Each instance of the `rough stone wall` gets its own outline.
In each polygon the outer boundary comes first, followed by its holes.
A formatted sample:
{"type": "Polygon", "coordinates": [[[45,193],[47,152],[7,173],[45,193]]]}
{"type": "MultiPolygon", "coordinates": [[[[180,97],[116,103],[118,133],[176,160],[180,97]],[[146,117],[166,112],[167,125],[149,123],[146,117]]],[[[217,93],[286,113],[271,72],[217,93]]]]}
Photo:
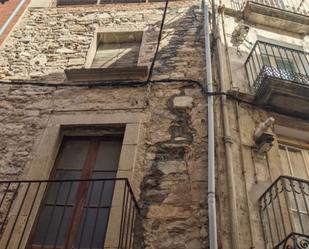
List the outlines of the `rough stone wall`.
{"type": "MultiPolygon", "coordinates": [[[[89,48],[97,26],[109,31],[122,30],[128,31],[134,29],[145,31],[145,45],[140,54],[140,63],[144,65],[150,65],[156,45],[160,25],[163,11],[164,3],[154,3],[128,6],[122,5],[114,5],[93,7],[49,8],[30,8],[22,21],[7,40],[0,52],[0,79],[36,79],[41,78],[56,81],[64,81],[64,68],[79,68],[84,66],[89,48]]],[[[169,77],[201,79],[203,74],[201,65],[204,59],[199,55],[203,52],[203,47],[195,45],[200,41],[202,26],[202,17],[197,4],[185,2],[171,2],[167,13],[162,42],[156,70],[158,78],[169,77]]]]}
{"type": "MultiPolygon", "coordinates": [[[[163,9],[163,3],[135,5],[111,5],[106,7],[68,8],[31,8],[0,50],[0,78],[9,84],[0,84],[0,129],[1,133],[0,150],[0,179],[24,179],[28,172],[31,161],[35,159],[35,152],[43,133],[48,126],[51,115],[93,113],[97,115],[124,112],[128,115],[135,113],[143,113],[150,118],[141,123],[146,136],[139,146],[132,181],[142,208],[142,216],[136,226],[137,231],[134,248],[161,249],[196,249],[207,248],[207,137],[206,128],[207,118],[206,103],[200,87],[185,82],[181,84],[174,82],[153,84],[150,88],[146,87],[96,87],[92,88],[80,87],[47,87],[31,85],[19,85],[9,80],[34,80],[34,82],[65,82],[63,71],[67,68],[83,67],[96,26],[100,25],[112,29],[133,27],[146,29],[146,45],[141,58],[144,63],[149,65],[154,51],[163,9]]],[[[170,4],[164,29],[162,42],[154,72],[154,79],[168,78],[200,80],[204,78],[203,49],[203,40],[201,36],[202,18],[197,6],[193,3],[175,3],[170,4]]]]}
{"type": "MultiPolygon", "coordinates": [[[[178,248],[195,249],[207,247],[207,217],[206,200],[207,182],[206,123],[205,100],[197,86],[170,85],[153,86],[149,101],[150,105],[148,112],[150,119],[142,125],[146,128],[146,135],[144,143],[139,145],[140,147],[134,173],[133,183],[140,193],[139,202],[142,207],[142,222],[136,227],[139,232],[136,242],[136,248],[178,248]]],[[[120,110],[126,110],[129,115],[145,107],[145,96],[146,88],[134,89],[61,89],[27,86],[1,86],[1,121],[0,125],[2,133],[1,146],[1,162],[0,171],[2,179],[23,179],[28,169],[28,165],[35,156],[33,152],[48,123],[49,113],[74,113],[79,109],[78,113],[92,112],[102,115],[106,113],[116,113],[120,110]]]]}
{"type": "Polygon", "coordinates": [[[151,236],[144,236],[145,246],[152,244],[153,248],[191,248],[207,248],[207,227],[202,224],[207,224],[206,194],[207,186],[207,168],[202,166],[207,164],[206,146],[205,101],[199,90],[190,88],[175,88],[166,92],[166,87],[162,86],[155,91],[151,106],[152,114],[150,123],[152,124],[148,129],[146,156],[147,160],[147,172],[142,182],[141,189],[141,198],[145,205],[143,211],[146,215],[144,227],[145,234],[151,233],[151,236]],[[168,119],[168,124],[164,121],[168,119]]]}

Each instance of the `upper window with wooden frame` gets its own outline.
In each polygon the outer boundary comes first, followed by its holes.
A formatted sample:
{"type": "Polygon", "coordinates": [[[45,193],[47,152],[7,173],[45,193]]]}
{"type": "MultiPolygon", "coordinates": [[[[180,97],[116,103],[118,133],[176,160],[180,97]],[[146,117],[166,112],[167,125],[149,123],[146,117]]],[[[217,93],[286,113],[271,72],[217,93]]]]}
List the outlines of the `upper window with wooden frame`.
{"type": "Polygon", "coordinates": [[[137,66],[138,64],[140,49],[142,41],[143,31],[137,31],[135,32],[117,32],[101,33],[97,33],[97,37],[95,46],[96,50],[92,52],[86,66],[86,67],[97,68],[121,68],[133,66],[137,66]]]}
{"type": "Polygon", "coordinates": [[[281,137],[279,141],[279,149],[282,168],[284,174],[304,179],[309,179],[309,148],[308,144],[302,143],[302,142],[281,137]]]}
{"type": "Polygon", "coordinates": [[[300,180],[291,181],[287,182],[285,187],[285,191],[288,197],[288,204],[291,211],[291,221],[297,233],[308,234],[309,232],[309,195],[308,191],[309,181],[309,148],[308,143],[301,141],[284,138],[280,138],[279,143],[279,150],[282,168],[282,170],[285,175],[289,175],[300,180]]]}
{"type": "Polygon", "coordinates": [[[69,80],[76,81],[90,81],[113,80],[124,80],[141,79],[147,76],[148,71],[148,67],[139,63],[140,54],[143,44],[143,39],[144,31],[129,31],[107,32],[103,32],[97,31],[89,49],[86,60],[85,67],[86,68],[80,69],[65,70],[69,80]]]}

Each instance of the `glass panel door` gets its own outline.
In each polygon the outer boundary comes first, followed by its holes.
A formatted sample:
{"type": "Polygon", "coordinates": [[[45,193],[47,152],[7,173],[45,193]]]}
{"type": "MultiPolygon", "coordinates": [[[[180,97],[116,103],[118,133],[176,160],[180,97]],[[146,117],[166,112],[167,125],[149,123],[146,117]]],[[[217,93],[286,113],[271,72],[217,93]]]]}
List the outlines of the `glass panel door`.
{"type": "MultiPolygon", "coordinates": [[[[309,203],[309,193],[308,184],[304,184],[298,180],[288,182],[287,193],[288,191],[290,210],[291,208],[295,228],[296,232],[303,234],[309,234],[309,215],[308,211],[309,203]]],[[[280,144],[279,147],[282,167],[284,174],[290,175],[305,180],[309,179],[309,169],[308,165],[309,151],[305,149],[298,147],[282,144],[280,144]]]]}
{"type": "Polygon", "coordinates": [[[56,180],[49,183],[35,224],[30,238],[29,248],[39,248],[43,249],[50,248],[103,248],[113,194],[118,165],[122,143],[122,138],[112,137],[65,137],[60,148],[52,175],[51,180],[56,180]]]}

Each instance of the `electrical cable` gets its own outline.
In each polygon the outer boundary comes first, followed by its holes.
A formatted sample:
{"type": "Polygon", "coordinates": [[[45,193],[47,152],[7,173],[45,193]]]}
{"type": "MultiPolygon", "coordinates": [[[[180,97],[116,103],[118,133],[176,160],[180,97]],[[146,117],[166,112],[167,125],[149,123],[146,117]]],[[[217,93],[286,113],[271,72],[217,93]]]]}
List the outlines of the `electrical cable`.
{"type": "Polygon", "coordinates": [[[185,83],[198,84],[198,85],[202,84],[200,81],[191,79],[185,79],[170,78],[166,79],[155,80],[145,81],[113,81],[109,82],[105,81],[101,82],[93,82],[91,83],[87,82],[73,83],[69,82],[65,83],[55,83],[39,81],[29,80],[21,80],[1,81],[0,79],[0,85],[13,85],[11,86],[18,85],[27,85],[45,87],[59,88],[66,87],[72,88],[76,87],[85,88],[93,88],[98,87],[107,88],[111,88],[134,87],[142,87],[151,83],[185,83]]]}
{"type": "Polygon", "coordinates": [[[133,87],[133,88],[142,87],[154,83],[162,84],[167,83],[171,84],[176,83],[176,84],[181,83],[186,83],[190,85],[197,85],[206,96],[212,95],[216,96],[225,95],[230,98],[238,101],[244,103],[252,105],[260,106],[252,102],[244,100],[232,94],[223,92],[208,92],[201,81],[190,79],[177,79],[169,78],[167,79],[154,80],[146,81],[139,81],[117,82],[109,82],[87,83],[78,83],[74,84],[70,83],[51,83],[47,82],[27,81],[16,80],[12,81],[0,81],[0,85],[8,85],[31,86],[50,87],[55,88],[70,87],[93,88],[97,87],[104,88],[112,88],[133,87]]]}
{"type": "MultiPolygon", "coordinates": [[[[243,99],[234,94],[225,92],[208,92],[201,81],[190,79],[178,79],[168,78],[170,79],[150,80],[149,82],[145,81],[116,82],[109,82],[87,83],[80,83],[76,84],[68,83],[51,83],[47,82],[25,81],[18,80],[10,81],[0,81],[0,85],[8,85],[15,86],[13,85],[26,86],[30,86],[28,85],[34,86],[58,88],[66,87],[70,87],[93,88],[97,87],[102,88],[115,88],[130,87],[134,88],[143,87],[153,83],[162,84],[166,83],[171,84],[186,83],[189,85],[193,85],[198,86],[201,90],[202,94],[205,96],[213,95],[214,96],[220,96],[225,95],[229,98],[235,101],[253,106],[262,109],[280,114],[284,114],[284,113],[276,110],[272,110],[269,106],[262,106],[256,103],[249,101],[243,99]]],[[[303,118],[301,119],[309,120],[309,116],[308,119],[303,118]]]]}
{"type": "Polygon", "coordinates": [[[165,21],[167,11],[169,0],[166,0],[165,2],[165,6],[162,17],[159,34],[158,37],[157,44],[154,56],[149,70],[147,81],[148,86],[146,90],[145,99],[146,105],[149,106],[149,97],[151,90],[152,82],[151,84],[151,79],[153,72],[153,71],[157,57],[162,37],[163,29],[165,21]]]}
{"type": "MultiPolygon", "coordinates": [[[[97,88],[95,87],[104,88],[111,88],[134,87],[139,87],[148,86],[147,91],[147,99],[151,88],[151,84],[156,83],[186,83],[190,84],[197,85],[201,88],[202,93],[206,96],[212,95],[216,96],[220,96],[225,95],[231,99],[243,103],[261,108],[267,110],[271,109],[268,107],[259,105],[253,102],[245,100],[233,94],[224,92],[208,92],[205,88],[204,84],[198,80],[188,79],[176,79],[172,78],[156,80],[151,80],[160,45],[162,37],[163,29],[166,17],[169,0],[166,0],[158,37],[157,44],[155,52],[149,71],[148,76],[146,81],[128,81],[94,82],[88,83],[90,82],[70,83],[72,82],[61,83],[41,82],[37,80],[0,80],[0,85],[20,85],[24,86],[29,85],[34,86],[47,87],[60,88],[67,87],[72,88],[76,87],[87,88],[97,88]]],[[[281,112],[275,111],[279,113],[281,112]]]]}
{"type": "Polygon", "coordinates": [[[158,37],[157,44],[154,56],[150,67],[148,76],[147,81],[148,82],[149,82],[152,76],[153,71],[159,49],[161,41],[163,30],[164,25],[167,11],[169,0],[166,0],[165,2],[165,6],[164,10],[160,27],[160,29],[158,37]]]}

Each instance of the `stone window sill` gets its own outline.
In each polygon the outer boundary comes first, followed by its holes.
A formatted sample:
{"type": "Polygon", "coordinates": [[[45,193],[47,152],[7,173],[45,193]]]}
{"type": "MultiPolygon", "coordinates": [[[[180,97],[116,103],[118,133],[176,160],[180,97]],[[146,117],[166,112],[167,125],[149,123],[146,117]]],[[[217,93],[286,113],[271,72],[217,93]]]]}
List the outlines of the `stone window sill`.
{"type": "Polygon", "coordinates": [[[141,80],[145,79],[148,74],[148,66],[131,66],[133,67],[113,68],[87,68],[65,69],[65,73],[68,80],[74,82],[92,82],[113,81],[120,81],[137,80],[141,80]]]}

